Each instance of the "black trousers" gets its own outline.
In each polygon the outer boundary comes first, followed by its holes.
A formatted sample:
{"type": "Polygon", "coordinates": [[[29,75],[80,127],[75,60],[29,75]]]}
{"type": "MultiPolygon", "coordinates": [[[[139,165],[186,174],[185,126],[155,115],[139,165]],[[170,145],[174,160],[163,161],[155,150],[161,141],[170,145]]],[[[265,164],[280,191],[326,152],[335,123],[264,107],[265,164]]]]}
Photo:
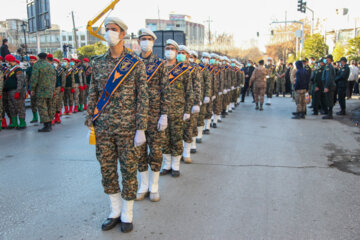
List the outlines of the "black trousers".
{"type": "Polygon", "coordinates": [[[348,81],[347,84],[347,98],[351,98],[352,96],[353,91],[354,89],[355,81],[348,81]]]}
{"type": "Polygon", "coordinates": [[[345,87],[339,87],[337,88],[338,92],[337,90],[339,104],[341,108],[342,111],[345,111],[346,107],[346,92],[347,88],[345,87]]]}

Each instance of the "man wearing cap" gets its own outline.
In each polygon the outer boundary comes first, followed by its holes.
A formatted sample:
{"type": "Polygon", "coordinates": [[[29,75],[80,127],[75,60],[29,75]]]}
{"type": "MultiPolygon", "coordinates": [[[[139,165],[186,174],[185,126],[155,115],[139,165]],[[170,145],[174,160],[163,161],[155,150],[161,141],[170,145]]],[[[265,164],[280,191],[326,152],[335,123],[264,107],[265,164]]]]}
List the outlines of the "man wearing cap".
{"type": "MultiPolygon", "coordinates": [[[[52,97],[50,105],[51,105],[51,111],[53,118],[51,124],[54,125],[55,123],[55,117],[56,109],[55,111],[56,94],[56,78],[54,78],[53,85],[53,97],[52,97]]],[[[47,54],[47,55],[46,59],[48,63],[52,66],[55,71],[55,75],[56,73],[56,66],[54,62],[54,59],[52,54],[47,54]]]]}
{"type": "Polygon", "coordinates": [[[55,94],[55,100],[53,104],[53,106],[55,113],[54,123],[60,124],[61,122],[61,118],[60,118],[63,105],[63,101],[64,95],[66,76],[65,78],[65,70],[61,65],[59,60],[54,58],[54,62],[56,62],[56,69],[55,67],[56,75],[55,94]]]}
{"type": "Polygon", "coordinates": [[[83,58],[83,84],[84,82],[83,91],[83,101],[84,107],[83,105],[83,110],[87,111],[87,101],[89,92],[89,88],[91,83],[92,73],[92,68],[89,63],[90,62],[88,58],[83,58]]]}
{"type": "Polygon", "coordinates": [[[241,102],[244,102],[245,100],[245,96],[247,93],[249,86],[250,79],[252,75],[252,74],[255,69],[251,60],[248,60],[248,61],[245,68],[244,67],[245,82],[244,86],[242,90],[241,102]]]}
{"type": "Polygon", "coordinates": [[[5,73],[4,80],[4,90],[7,94],[10,114],[11,118],[11,124],[7,127],[11,129],[16,128],[21,129],[26,128],[25,115],[25,76],[21,68],[17,65],[15,57],[12,55],[8,55],[4,58],[9,64],[10,66],[5,73]],[[18,116],[19,118],[20,124],[18,124],[18,116]]]}
{"type": "Polygon", "coordinates": [[[65,74],[65,80],[64,99],[65,115],[71,115],[73,111],[73,102],[75,90],[75,86],[74,65],[74,61],[70,61],[69,59],[65,58],[63,60],[63,66],[65,74]]]}
{"type": "Polygon", "coordinates": [[[323,62],[323,58],[316,62],[318,66],[314,73],[312,77],[312,86],[314,90],[313,97],[313,115],[317,115],[319,114],[319,110],[321,109],[326,111],[325,114],[328,114],[327,109],[323,109],[325,105],[326,107],[324,91],[324,86],[322,80],[322,76],[324,69],[325,63],[323,62]]]}
{"type": "Polygon", "coordinates": [[[75,81],[75,87],[74,100],[75,104],[74,113],[76,113],[83,110],[82,104],[83,100],[83,70],[81,65],[81,61],[78,59],[74,59],[75,65],[74,63],[73,69],[75,81]],[[79,107],[80,105],[80,109],[79,107]]]}
{"type": "MultiPolygon", "coordinates": [[[[25,70],[26,76],[26,89],[30,95],[30,81],[32,72],[32,68],[34,64],[37,60],[37,57],[35,56],[30,56],[30,66],[25,70]]],[[[33,118],[30,122],[30,123],[34,123],[38,122],[38,116],[36,102],[36,98],[35,96],[31,96],[30,100],[32,113],[33,114],[33,118]]]]}
{"type": "Polygon", "coordinates": [[[276,69],[276,87],[277,85],[276,93],[278,97],[281,92],[284,98],[285,96],[286,91],[285,86],[285,77],[286,67],[284,63],[283,59],[280,59],[279,63],[276,69]]]}
{"type": "MultiPolygon", "coordinates": [[[[212,104],[211,100],[212,96],[211,79],[209,70],[209,66],[210,54],[206,52],[203,52],[201,62],[198,66],[200,71],[201,76],[200,81],[201,79],[201,92],[200,99],[202,99],[203,104],[201,105],[200,110],[199,116],[197,120],[197,136],[194,136],[195,140],[193,143],[191,148],[196,150],[196,143],[201,143],[202,141],[203,130],[205,125],[205,119],[207,114],[207,110],[212,104]]],[[[196,52],[194,51],[192,55],[196,62],[197,57],[198,57],[196,52]]],[[[208,119],[211,119],[211,114],[208,114],[208,119]]],[[[210,122],[209,125],[210,127],[210,122]]]]}
{"type": "Polygon", "coordinates": [[[347,59],[343,56],[340,60],[340,65],[341,67],[338,72],[335,78],[335,81],[337,89],[338,98],[339,104],[341,108],[341,111],[340,111],[335,114],[340,115],[346,115],[346,97],[347,83],[350,73],[350,69],[347,63],[347,59]]]}
{"type": "Polygon", "coordinates": [[[168,127],[166,130],[166,137],[163,150],[163,166],[160,175],[165,175],[171,173],[173,177],[180,177],[180,162],[183,151],[183,138],[185,121],[190,121],[190,116],[194,102],[193,97],[192,80],[188,65],[183,65],[186,60],[186,55],[182,54],[178,57],[179,45],[173,40],[170,39],[166,41],[165,54],[166,62],[165,66],[167,67],[169,74],[169,87],[170,105],[168,117],[168,127]]]}
{"type": "Polygon", "coordinates": [[[41,53],[37,56],[39,57],[39,61],[33,65],[32,75],[30,80],[31,92],[31,96],[36,96],[37,100],[37,106],[40,117],[40,122],[44,124],[44,127],[38,130],[40,132],[48,132],[52,131],[51,122],[53,118],[52,107],[52,102],[54,90],[54,83],[56,83],[56,73],[54,68],[51,64],[46,61],[47,55],[46,53],[41,53]]]}
{"type": "Polygon", "coordinates": [[[190,121],[185,121],[185,125],[183,139],[184,143],[183,156],[183,161],[186,163],[192,163],[191,154],[191,144],[193,141],[193,136],[197,136],[197,127],[195,134],[193,131],[197,124],[198,113],[200,112],[200,108],[201,102],[200,104],[201,87],[200,72],[197,66],[189,61],[191,52],[186,46],[180,44],[179,51],[177,58],[178,62],[182,62],[184,66],[188,66],[192,84],[193,92],[193,105],[191,113],[190,121]]]}
{"type": "Polygon", "coordinates": [[[216,128],[217,128],[217,124],[220,119],[222,111],[223,96],[224,86],[224,74],[222,73],[223,69],[222,70],[221,65],[222,57],[216,54],[211,54],[211,58],[216,60],[214,64],[215,64],[215,69],[213,73],[214,75],[214,83],[213,88],[216,95],[215,101],[214,101],[212,121],[211,127],[216,128]]]}
{"type": "Polygon", "coordinates": [[[202,57],[202,64],[207,68],[203,73],[203,78],[205,89],[204,94],[204,100],[207,95],[207,91],[209,91],[210,99],[209,103],[205,105],[204,116],[204,122],[203,129],[199,128],[198,131],[199,132],[198,137],[198,142],[201,143],[202,141],[202,135],[200,134],[210,134],[210,130],[211,120],[213,112],[213,103],[216,98],[216,94],[214,91],[214,76],[215,64],[216,60],[211,58],[210,54],[206,52],[203,52],[202,57]],[[202,133],[200,133],[200,130],[202,130],[202,133]]]}
{"type": "Polygon", "coordinates": [[[139,147],[140,157],[139,156],[138,171],[140,172],[141,182],[140,186],[138,190],[136,200],[143,200],[146,196],[150,195],[150,200],[156,202],[160,200],[159,189],[159,179],[162,161],[162,144],[165,138],[165,130],[168,124],[168,115],[170,103],[168,92],[168,85],[169,85],[167,68],[165,66],[165,62],[153,53],[153,49],[154,43],[157,38],[155,34],[150,29],[142,28],[139,32],[139,44],[141,48],[141,52],[140,57],[145,64],[146,68],[149,101],[148,118],[148,125],[145,132],[147,145],[145,144],[139,147]],[[149,165],[152,172],[150,176],[148,169],[149,165]]]}
{"type": "Polygon", "coordinates": [[[224,88],[223,93],[222,112],[221,117],[224,118],[225,118],[229,111],[232,112],[229,107],[230,102],[231,74],[230,63],[229,59],[225,56],[223,56],[222,65],[222,69],[221,74],[223,74],[223,78],[224,88]]]}
{"type": "Polygon", "coordinates": [[[333,111],[334,97],[334,93],[336,88],[335,79],[335,70],[332,63],[333,61],[333,57],[332,55],[328,55],[324,61],[326,64],[324,72],[323,70],[322,80],[324,84],[324,91],[326,102],[325,111],[328,112],[328,115],[324,116],[323,119],[333,119],[333,111]]]}
{"type": "Polygon", "coordinates": [[[115,17],[107,17],[104,22],[106,31],[105,38],[110,48],[105,54],[95,57],[92,62],[93,72],[93,81],[90,86],[86,122],[87,127],[94,127],[96,138],[96,156],[101,166],[102,182],[105,193],[109,195],[111,206],[111,213],[102,226],[102,230],[106,231],[111,229],[121,222],[121,232],[130,232],[133,228],[133,204],[136,197],[138,185],[137,179],[138,147],[146,143],[145,131],[147,127],[148,107],[148,97],[145,65],[137,55],[123,45],[127,29],[126,23],[115,17]],[[122,189],[120,189],[117,168],[119,162],[122,175],[122,189]]]}
{"type": "Polygon", "coordinates": [[[267,59],[267,63],[265,66],[266,70],[267,69],[269,74],[266,77],[266,89],[267,101],[266,105],[271,105],[271,100],[273,95],[274,89],[276,72],[276,68],[274,64],[273,66],[272,59],[270,58],[267,59]]]}

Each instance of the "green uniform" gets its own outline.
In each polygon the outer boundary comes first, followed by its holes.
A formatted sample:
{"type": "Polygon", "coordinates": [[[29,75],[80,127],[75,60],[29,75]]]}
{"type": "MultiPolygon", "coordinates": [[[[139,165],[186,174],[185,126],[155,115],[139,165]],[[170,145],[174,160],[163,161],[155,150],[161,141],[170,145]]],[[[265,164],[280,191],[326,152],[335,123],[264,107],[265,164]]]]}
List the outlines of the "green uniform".
{"type": "Polygon", "coordinates": [[[285,64],[280,64],[276,69],[276,84],[277,88],[276,90],[277,94],[281,94],[279,93],[285,94],[286,91],[285,86],[285,73],[286,69],[285,64]]]}
{"type": "Polygon", "coordinates": [[[275,79],[276,73],[276,69],[274,65],[265,65],[265,67],[268,71],[269,74],[266,81],[266,94],[268,98],[272,98],[274,90],[275,79]]]}
{"type": "MultiPolygon", "coordinates": [[[[211,77],[209,73],[208,66],[209,65],[204,65],[206,66],[201,66],[200,70],[201,78],[201,93],[200,98],[203,103],[201,106],[199,116],[197,122],[197,127],[203,127],[204,125],[204,120],[207,113],[207,109],[209,105],[211,105],[212,90],[211,81],[211,77]],[[206,104],[203,102],[206,96],[207,97],[210,99],[210,102],[206,104]]],[[[211,119],[211,114],[210,117],[211,119]]]]}
{"type": "Polygon", "coordinates": [[[41,59],[33,65],[33,68],[31,80],[31,91],[34,91],[37,99],[37,107],[39,112],[40,118],[40,122],[43,123],[51,122],[53,118],[52,109],[52,103],[54,88],[54,83],[56,83],[56,72],[53,66],[46,61],[41,59]]]}
{"type": "Polygon", "coordinates": [[[335,78],[335,82],[337,87],[338,99],[341,110],[344,111],[346,110],[346,99],[345,101],[346,96],[347,84],[350,73],[350,69],[347,63],[345,65],[341,67],[341,68],[338,72],[335,78]]]}
{"type": "Polygon", "coordinates": [[[65,69],[59,65],[58,65],[56,69],[56,75],[55,94],[55,99],[53,103],[53,112],[60,113],[62,109],[63,105],[64,96],[64,92],[61,91],[62,88],[65,88],[65,83],[66,79],[65,74],[65,69]]]}
{"type": "Polygon", "coordinates": [[[215,91],[215,92],[217,95],[215,100],[214,103],[213,111],[215,115],[220,116],[220,115],[222,111],[223,93],[224,89],[224,73],[222,68],[221,67],[217,67],[214,71],[214,77],[215,85],[218,85],[214,87],[215,91]]]}
{"type": "Polygon", "coordinates": [[[81,66],[77,66],[79,67],[75,67],[74,71],[75,85],[74,90],[75,88],[74,98],[75,106],[80,106],[78,105],[83,104],[83,83],[83,70],[81,66]]]}
{"type": "MultiPolygon", "coordinates": [[[[91,83],[92,73],[92,68],[89,64],[88,67],[84,67],[83,69],[84,89],[83,102],[85,106],[86,109],[87,107],[87,101],[89,92],[89,88],[91,83]]],[[[85,108],[84,110],[86,110],[85,108]]]]}
{"type": "Polygon", "coordinates": [[[318,113],[320,108],[324,110],[324,106],[326,106],[325,99],[324,90],[324,86],[322,80],[322,75],[325,67],[323,66],[315,70],[312,79],[312,86],[314,90],[313,95],[313,105],[314,113],[316,114],[318,113]],[[316,89],[316,88],[318,88],[317,92],[316,89]]]}
{"type": "Polygon", "coordinates": [[[73,68],[69,67],[66,68],[64,68],[65,76],[65,82],[64,101],[64,105],[66,108],[70,106],[72,107],[73,105],[74,95],[71,90],[75,88],[75,79],[74,72],[73,68]]]}

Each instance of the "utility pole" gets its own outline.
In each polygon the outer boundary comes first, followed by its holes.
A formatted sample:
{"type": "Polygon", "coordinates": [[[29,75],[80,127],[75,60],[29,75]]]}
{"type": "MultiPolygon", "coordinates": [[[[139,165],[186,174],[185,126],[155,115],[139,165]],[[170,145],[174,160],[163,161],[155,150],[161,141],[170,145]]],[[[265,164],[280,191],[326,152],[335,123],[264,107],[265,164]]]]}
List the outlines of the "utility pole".
{"type": "Polygon", "coordinates": [[[211,23],[213,22],[209,16],[209,19],[206,21],[204,22],[208,23],[208,36],[209,34],[208,38],[209,36],[208,42],[209,40],[209,45],[211,45],[211,23]]]}
{"type": "Polygon", "coordinates": [[[306,9],[308,9],[312,14],[312,20],[311,31],[311,35],[313,35],[314,27],[314,20],[315,22],[314,17],[314,11],[308,7],[306,5],[306,9]]]}
{"type": "Polygon", "coordinates": [[[161,26],[160,17],[160,10],[158,5],[158,30],[161,30],[161,26]]]}
{"type": "Polygon", "coordinates": [[[79,49],[78,48],[77,35],[77,33],[76,35],[77,30],[75,26],[74,12],[73,11],[71,12],[72,14],[73,30],[74,46],[75,50],[79,49]]]}

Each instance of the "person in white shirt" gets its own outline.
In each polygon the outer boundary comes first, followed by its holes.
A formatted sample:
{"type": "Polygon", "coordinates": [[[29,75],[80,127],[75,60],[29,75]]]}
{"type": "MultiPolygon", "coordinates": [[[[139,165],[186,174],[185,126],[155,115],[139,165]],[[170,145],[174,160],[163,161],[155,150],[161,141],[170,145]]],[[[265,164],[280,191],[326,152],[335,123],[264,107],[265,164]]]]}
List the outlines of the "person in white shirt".
{"type": "Polygon", "coordinates": [[[347,99],[351,99],[354,87],[355,82],[358,80],[359,70],[359,68],[355,65],[355,61],[353,60],[352,59],[351,64],[349,67],[350,69],[350,73],[348,81],[347,90],[347,99]]]}

